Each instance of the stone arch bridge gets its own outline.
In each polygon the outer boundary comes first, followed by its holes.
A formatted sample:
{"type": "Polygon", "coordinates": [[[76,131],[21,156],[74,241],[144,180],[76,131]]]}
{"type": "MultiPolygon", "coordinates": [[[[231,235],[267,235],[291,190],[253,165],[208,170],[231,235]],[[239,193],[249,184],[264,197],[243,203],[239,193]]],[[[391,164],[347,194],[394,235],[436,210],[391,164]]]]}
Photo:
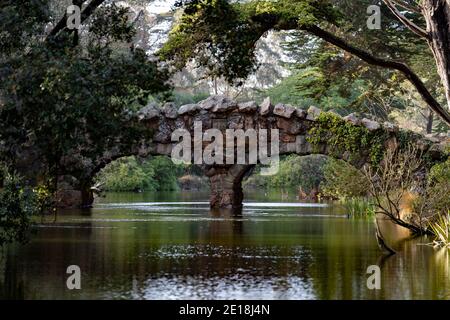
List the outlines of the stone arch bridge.
{"type": "MultiPolygon", "coordinates": [[[[194,123],[201,123],[203,132],[209,129],[218,129],[225,135],[227,129],[240,129],[244,130],[279,129],[279,155],[292,154],[304,155],[322,154],[345,160],[359,169],[368,163],[380,161],[383,152],[388,148],[394,148],[408,140],[412,141],[421,151],[437,161],[443,159],[442,142],[436,138],[426,137],[400,130],[391,123],[379,123],[365,118],[361,119],[353,114],[343,118],[333,113],[326,113],[313,106],[306,110],[283,104],[273,105],[268,97],[259,105],[252,101],[243,103],[238,103],[222,96],[212,96],[196,104],[184,105],[178,109],[170,102],[161,107],[151,104],[140,110],[136,116],[141,125],[152,132],[152,139],[141,142],[126,152],[112,150],[96,161],[87,162],[83,169],[88,177],[93,178],[99,170],[112,161],[123,156],[136,155],[144,157],[152,155],[165,155],[170,157],[174,147],[180,142],[172,140],[172,133],[178,129],[185,129],[194,137],[194,123]]],[[[243,199],[242,178],[254,167],[255,163],[244,163],[242,164],[221,164],[203,165],[205,175],[209,177],[211,186],[210,204],[212,208],[224,208],[237,209],[241,207],[243,199]]],[[[64,187],[61,191],[62,206],[74,205],[64,200],[65,194],[81,192],[84,206],[92,204],[93,198],[89,190],[75,190],[64,187]]],[[[203,150],[209,143],[202,142],[203,150]]]]}

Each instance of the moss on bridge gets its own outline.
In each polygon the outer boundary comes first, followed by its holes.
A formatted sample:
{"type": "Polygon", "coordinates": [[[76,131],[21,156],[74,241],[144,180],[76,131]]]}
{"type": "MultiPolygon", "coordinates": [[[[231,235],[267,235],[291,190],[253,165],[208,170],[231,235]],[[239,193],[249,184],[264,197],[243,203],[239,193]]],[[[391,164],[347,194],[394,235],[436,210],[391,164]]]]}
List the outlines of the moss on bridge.
{"type": "Polygon", "coordinates": [[[342,156],[346,152],[350,153],[349,162],[359,161],[362,158],[366,158],[368,163],[374,166],[378,165],[382,161],[389,139],[395,139],[396,146],[401,149],[405,148],[408,144],[420,141],[426,144],[421,150],[425,151],[424,156],[431,166],[434,161],[429,157],[427,152],[432,145],[431,141],[426,141],[419,135],[413,132],[401,130],[390,131],[380,125],[377,129],[371,130],[361,125],[356,125],[348,121],[333,113],[327,112],[322,112],[315,120],[312,127],[308,131],[307,141],[312,145],[317,153],[320,146],[326,145],[330,156],[338,157],[342,156]]]}

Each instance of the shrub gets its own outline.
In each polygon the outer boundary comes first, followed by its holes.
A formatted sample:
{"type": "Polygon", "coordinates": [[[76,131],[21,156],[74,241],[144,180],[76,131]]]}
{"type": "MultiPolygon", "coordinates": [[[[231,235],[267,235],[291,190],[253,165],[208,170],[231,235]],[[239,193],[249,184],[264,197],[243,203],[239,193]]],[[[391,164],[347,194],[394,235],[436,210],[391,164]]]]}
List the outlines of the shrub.
{"type": "Polygon", "coordinates": [[[145,162],[144,167],[143,165],[145,171],[149,170],[153,170],[154,174],[154,179],[156,182],[156,189],[160,191],[175,191],[179,189],[177,181],[177,178],[183,174],[183,165],[176,165],[172,162],[170,158],[162,156],[152,158],[150,161],[145,162]]]}
{"type": "Polygon", "coordinates": [[[362,172],[344,161],[331,158],[329,158],[324,168],[324,179],[321,184],[321,189],[324,196],[336,199],[359,197],[363,197],[367,196],[368,184],[367,178],[365,176],[362,172]]]}
{"type": "Polygon", "coordinates": [[[147,160],[139,161],[134,157],[123,158],[111,163],[102,170],[97,178],[97,182],[101,184],[106,191],[124,192],[127,191],[161,191],[178,190],[177,178],[183,174],[183,167],[175,165],[169,158],[162,156],[158,156],[147,160]]]}
{"type": "Polygon", "coordinates": [[[177,91],[173,91],[172,98],[173,104],[174,102],[176,106],[180,106],[184,105],[197,103],[202,100],[206,99],[210,94],[208,92],[192,93],[194,94],[183,92],[177,91]]]}
{"type": "Polygon", "coordinates": [[[155,174],[151,167],[147,167],[145,171],[143,170],[142,166],[138,164],[135,157],[126,157],[128,158],[123,158],[111,163],[102,170],[98,178],[98,180],[106,191],[114,191],[118,192],[127,191],[155,191],[157,188],[157,184],[154,178],[155,174]]]}
{"type": "Polygon", "coordinates": [[[318,155],[314,155],[303,157],[295,155],[291,155],[284,158],[280,161],[280,165],[279,172],[273,176],[265,176],[255,175],[250,177],[245,183],[246,185],[251,186],[267,188],[274,188],[278,189],[282,188],[291,189],[301,189],[308,193],[319,188],[320,184],[323,180],[323,168],[327,160],[325,156],[318,155]]]}

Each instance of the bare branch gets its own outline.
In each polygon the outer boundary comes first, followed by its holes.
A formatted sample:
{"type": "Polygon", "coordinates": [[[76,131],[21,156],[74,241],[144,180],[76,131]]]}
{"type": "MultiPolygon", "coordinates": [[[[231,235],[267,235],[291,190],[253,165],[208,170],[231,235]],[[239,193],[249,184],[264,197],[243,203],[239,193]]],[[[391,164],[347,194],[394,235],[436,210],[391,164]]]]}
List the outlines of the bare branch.
{"type": "Polygon", "coordinates": [[[131,25],[134,26],[144,14],[144,10],[140,10],[133,21],[132,21],[131,25]]]}
{"type": "Polygon", "coordinates": [[[428,39],[429,39],[429,36],[426,30],[418,26],[403,15],[397,8],[394,3],[389,0],[383,0],[383,1],[397,18],[410,30],[417,35],[423,38],[428,39]]]}
{"type": "MultiPolygon", "coordinates": [[[[92,0],[83,10],[81,13],[81,23],[85,22],[94,12],[102,3],[106,1],[107,0],[92,0]]],[[[67,29],[67,13],[65,13],[63,17],[61,19],[51,31],[48,36],[46,40],[50,39],[49,38],[57,36],[59,33],[67,29]]]]}
{"type": "Polygon", "coordinates": [[[400,0],[391,0],[394,4],[407,10],[413,12],[421,14],[421,7],[416,7],[405,2],[400,0]]]}

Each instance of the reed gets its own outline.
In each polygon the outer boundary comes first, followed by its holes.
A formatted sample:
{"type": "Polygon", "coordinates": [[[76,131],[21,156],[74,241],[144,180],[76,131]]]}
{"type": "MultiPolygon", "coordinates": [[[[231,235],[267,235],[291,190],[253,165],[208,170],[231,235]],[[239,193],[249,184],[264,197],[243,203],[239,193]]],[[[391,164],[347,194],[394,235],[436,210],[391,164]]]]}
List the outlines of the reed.
{"type": "Polygon", "coordinates": [[[450,212],[447,212],[447,214],[440,215],[436,220],[430,223],[430,228],[436,238],[433,242],[433,246],[450,248],[450,212]]]}
{"type": "Polygon", "coordinates": [[[351,217],[367,217],[375,215],[375,211],[374,207],[370,201],[369,199],[360,197],[354,197],[350,198],[346,198],[340,201],[341,203],[345,208],[348,216],[351,217]]]}

